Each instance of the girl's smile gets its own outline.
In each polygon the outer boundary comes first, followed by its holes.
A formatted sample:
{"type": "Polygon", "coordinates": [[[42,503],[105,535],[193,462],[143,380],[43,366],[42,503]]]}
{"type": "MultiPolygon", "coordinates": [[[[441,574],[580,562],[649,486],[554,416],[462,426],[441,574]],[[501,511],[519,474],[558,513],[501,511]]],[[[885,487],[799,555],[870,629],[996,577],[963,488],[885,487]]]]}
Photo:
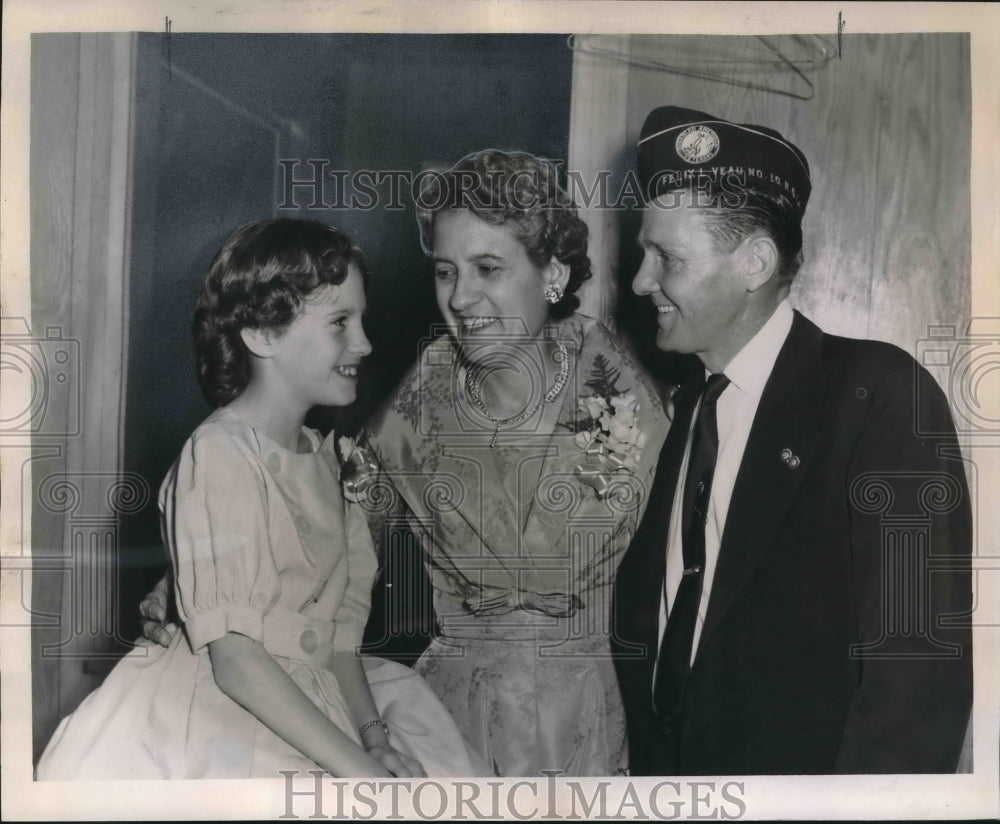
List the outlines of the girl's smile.
{"type": "Polygon", "coordinates": [[[306,410],[314,405],[345,406],[356,400],[358,369],[361,360],[371,352],[371,346],[363,329],[362,320],[366,305],[362,277],[353,263],[344,282],[337,286],[327,286],[318,290],[306,300],[296,318],[275,337],[272,350],[273,366],[272,374],[281,392],[287,399],[299,401],[306,410]]]}

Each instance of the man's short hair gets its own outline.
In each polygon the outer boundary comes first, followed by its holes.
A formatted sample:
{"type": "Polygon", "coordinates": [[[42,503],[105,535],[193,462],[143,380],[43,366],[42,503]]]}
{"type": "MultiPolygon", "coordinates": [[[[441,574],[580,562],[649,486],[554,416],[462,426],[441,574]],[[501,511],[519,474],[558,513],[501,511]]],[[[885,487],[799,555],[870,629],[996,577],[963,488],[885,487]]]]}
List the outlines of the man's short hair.
{"type": "Polygon", "coordinates": [[[729,206],[723,198],[715,198],[715,204],[704,209],[705,227],[712,236],[719,251],[731,251],[747,237],[757,231],[764,231],[773,241],[778,251],[778,265],[776,273],[781,284],[788,284],[793,280],[803,262],[802,245],[803,238],[799,210],[789,198],[780,192],[764,192],[752,189],[745,189],[739,205],[729,206]]]}

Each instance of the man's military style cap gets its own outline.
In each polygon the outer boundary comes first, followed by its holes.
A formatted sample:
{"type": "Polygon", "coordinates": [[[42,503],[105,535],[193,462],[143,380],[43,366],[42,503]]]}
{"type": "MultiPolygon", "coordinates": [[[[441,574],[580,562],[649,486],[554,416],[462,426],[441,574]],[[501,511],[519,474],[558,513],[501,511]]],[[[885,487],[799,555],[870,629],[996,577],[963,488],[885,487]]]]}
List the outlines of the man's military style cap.
{"type": "Polygon", "coordinates": [[[673,190],[711,186],[736,192],[742,186],[763,191],[782,192],[798,209],[800,217],[804,213],[811,189],[809,166],[804,154],[777,131],[758,125],[733,123],[702,112],[673,106],[665,106],[652,110],[642,128],[638,145],[638,172],[646,200],[673,190]]]}

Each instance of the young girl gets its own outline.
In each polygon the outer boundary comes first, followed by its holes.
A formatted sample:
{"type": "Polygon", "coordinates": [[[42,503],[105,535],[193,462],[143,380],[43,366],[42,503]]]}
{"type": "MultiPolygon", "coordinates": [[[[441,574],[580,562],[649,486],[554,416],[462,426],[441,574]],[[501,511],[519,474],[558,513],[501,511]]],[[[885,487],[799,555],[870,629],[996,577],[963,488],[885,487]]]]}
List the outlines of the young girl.
{"type": "Polygon", "coordinates": [[[375,659],[364,664],[356,653],[366,621],[376,561],[364,515],[342,497],[333,433],[325,439],[302,425],[312,405],[346,405],[355,400],[358,364],[372,350],[361,325],[365,304],[362,254],[340,231],[308,221],[284,219],[257,222],[240,229],[227,241],[211,266],[194,316],[200,387],[218,409],[194,431],[162,485],[159,498],[163,534],[171,556],[183,633],[176,632],[169,647],[139,646],[122,659],[99,689],[60,724],[37,766],[38,779],[279,778],[279,770],[324,769],[337,776],[402,776],[483,774],[450,718],[420,678],[403,666],[375,659]]]}

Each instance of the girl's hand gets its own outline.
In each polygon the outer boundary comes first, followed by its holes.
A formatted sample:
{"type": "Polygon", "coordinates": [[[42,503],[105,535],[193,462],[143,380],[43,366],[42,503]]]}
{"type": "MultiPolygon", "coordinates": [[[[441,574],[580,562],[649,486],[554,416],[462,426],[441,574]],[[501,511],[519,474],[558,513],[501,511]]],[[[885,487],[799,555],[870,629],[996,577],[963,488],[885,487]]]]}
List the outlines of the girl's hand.
{"type": "Polygon", "coordinates": [[[426,777],[424,770],[418,761],[396,750],[389,745],[385,744],[373,747],[367,752],[395,777],[426,777]]]}
{"type": "Polygon", "coordinates": [[[143,637],[164,647],[169,647],[174,635],[178,629],[177,625],[168,621],[168,606],[170,602],[170,583],[168,574],[161,579],[139,605],[139,609],[142,619],[141,626],[143,637]]]}

